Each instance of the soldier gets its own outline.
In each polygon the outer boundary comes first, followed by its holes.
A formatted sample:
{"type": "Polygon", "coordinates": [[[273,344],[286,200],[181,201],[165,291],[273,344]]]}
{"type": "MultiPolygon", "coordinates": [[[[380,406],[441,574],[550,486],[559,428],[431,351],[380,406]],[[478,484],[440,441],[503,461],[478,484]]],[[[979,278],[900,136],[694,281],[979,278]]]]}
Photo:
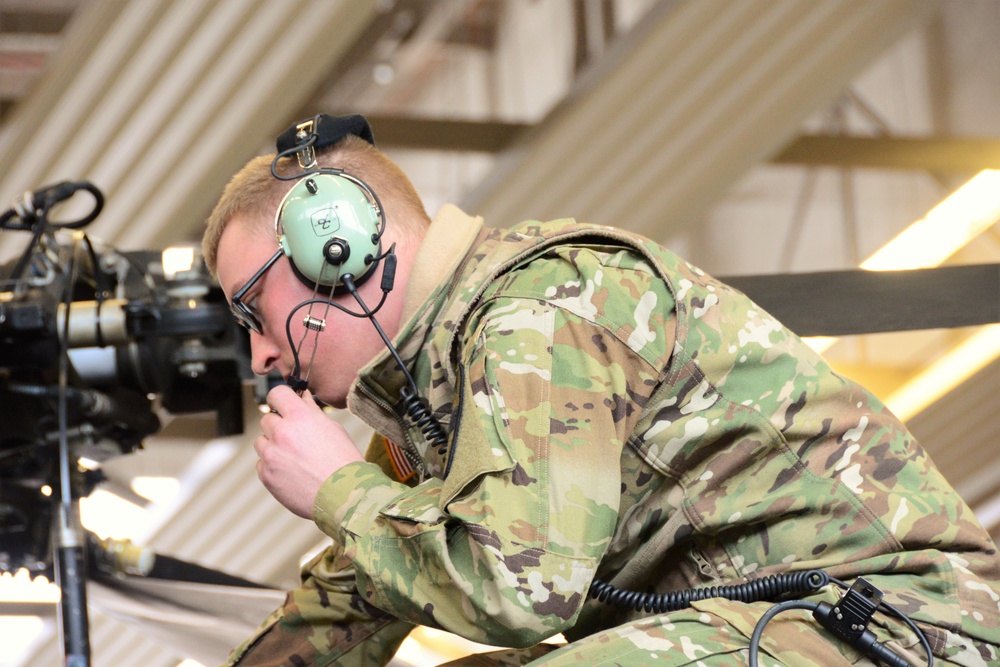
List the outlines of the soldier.
{"type": "Polygon", "coordinates": [[[481,643],[509,648],[472,664],[621,665],[805,665],[872,664],[881,649],[923,665],[930,649],[939,664],[984,665],[1000,662],[1000,560],[991,539],[903,425],[868,391],[835,373],[805,343],[743,295],[652,242],[622,230],[562,220],[495,229],[449,205],[430,221],[408,178],[375,146],[363,118],[318,116],[301,133],[285,133],[282,154],[253,159],[230,182],[207,223],[203,254],[248,330],[255,373],[281,372],[292,384],[271,390],[256,442],[258,476],[274,497],[297,515],[312,519],[332,540],[332,545],[304,568],[302,585],[229,660],[238,665],[384,665],[414,624],[436,626],[481,643]],[[666,595],[683,589],[766,582],[816,570],[854,587],[866,617],[846,630],[836,624],[842,590],[826,585],[764,596],[710,597],[658,608],[666,595]],[[376,431],[363,457],[342,429],[312,399],[350,409],[376,431]],[[624,605],[587,597],[595,579],[622,590],[663,595],[624,605]],[[339,200],[343,179],[362,190],[360,205],[339,200]],[[914,625],[873,609],[880,595],[914,625]],[[540,642],[561,632],[570,642],[559,649],[540,642]],[[797,600],[785,608],[756,597],[797,600]]]}

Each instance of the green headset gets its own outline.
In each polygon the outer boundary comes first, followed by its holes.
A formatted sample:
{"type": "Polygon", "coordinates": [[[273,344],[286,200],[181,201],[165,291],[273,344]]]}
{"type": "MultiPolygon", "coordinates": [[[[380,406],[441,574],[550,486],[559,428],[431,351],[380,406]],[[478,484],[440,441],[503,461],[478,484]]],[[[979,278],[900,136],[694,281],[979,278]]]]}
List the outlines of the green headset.
{"type": "Polygon", "coordinates": [[[294,272],[305,284],[316,289],[327,288],[342,294],[345,290],[345,276],[357,287],[374,273],[374,269],[385,256],[381,251],[381,239],[385,226],[384,210],[374,191],[361,179],[336,168],[321,168],[316,165],[315,149],[331,145],[352,133],[374,144],[370,127],[362,116],[330,116],[322,114],[289,127],[277,140],[278,152],[270,166],[274,177],[284,181],[295,181],[278,206],[275,216],[275,231],[280,247],[289,259],[294,272]],[[301,171],[291,175],[280,174],[277,167],[282,157],[297,157],[301,171]]]}
{"type": "MultiPolygon", "coordinates": [[[[371,130],[364,116],[332,116],[321,114],[311,119],[293,125],[277,138],[278,152],[271,164],[272,175],[280,180],[295,182],[285,195],[276,212],[275,229],[282,250],[299,279],[317,291],[324,286],[335,294],[349,292],[362,311],[352,311],[329,297],[308,299],[295,307],[286,320],[286,333],[294,358],[294,367],[286,381],[300,395],[309,383],[300,375],[301,367],[297,347],[292,337],[290,324],[297,310],[317,304],[329,305],[350,316],[368,318],[407,381],[400,391],[401,407],[413,425],[420,429],[428,445],[443,454],[449,439],[420,393],[405,363],[375,317],[393,288],[396,260],[393,247],[382,253],[381,238],[385,228],[384,210],[373,190],[360,179],[339,169],[317,168],[315,149],[331,145],[352,133],[375,145],[371,130]],[[371,308],[356,289],[358,285],[375,273],[375,268],[380,262],[383,266],[381,281],[382,298],[371,308]],[[279,160],[296,155],[302,172],[288,176],[278,173],[279,160]]],[[[422,480],[428,474],[419,454],[405,447],[402,452],[422,480]]],[[[307,315],[303,324],[317,334],[325,328],[325,321],[307,315]]]]}

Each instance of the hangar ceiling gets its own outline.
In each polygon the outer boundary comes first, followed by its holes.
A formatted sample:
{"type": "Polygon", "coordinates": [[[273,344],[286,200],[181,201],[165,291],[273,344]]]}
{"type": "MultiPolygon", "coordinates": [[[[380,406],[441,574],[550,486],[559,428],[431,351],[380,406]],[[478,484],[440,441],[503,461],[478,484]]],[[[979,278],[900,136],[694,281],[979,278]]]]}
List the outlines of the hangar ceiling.
{"type": "MultiPolygon", "coordinates": [[[[632,229],[662,242],[718,277],[852,270],[982,169],[998,168],[1000,47],[994,38],[1000,7],[986,0],[762,0],[734,3],[723,0],[458,0],[361,3],[325,0],[0,0],[0,202],[12,202],[21,192],[61,180],[90,180],[106,194],[105,212],[87,230],[94,238],[125,251],[198,241],[204,219],[229,176],[251,156],[270,150],[278,131],[314,113],[366,113],[380,145],[411,174],[431,213],[449,200],[501,227],[524,218],[570,217],[632,229]]],[[[174,500],[149,507],[149,521],[137,538],[155,550],[280,587],[293,586],[300,556],[323,540],[313,525],[288,515],[255,480],[252,441],[257,419],[251,406],[244,437],[213,439],[199,417],[177,417],[138,454],[107,463],[107,474],[120,489],[138,475],[173,476],[182,482],[174,500]]],[[[908,419],[910,427],[995,534],[1000,533],[998,448],[1000,369],[995,345],[991,363],[908,419]]],[[[824,353],[834,365],[886,398],[986,328],[977,326],[843,337],[824,353]]],[[[97,611],[90,615],[95,665],[173,666],[187,656],[97,611]]],[[[941,261],[953,265],[1000,263],[1000,231],[993,225],[941,261]]],[[[61,649],[51,614],[46,628],[15,664],[56,664],[61,649]]],[[[16,257],[24,241],[0,234],[0,259],[16,257]]],[[[368,441],[363,428],[350,421],[360,443],[368,441]]]]}

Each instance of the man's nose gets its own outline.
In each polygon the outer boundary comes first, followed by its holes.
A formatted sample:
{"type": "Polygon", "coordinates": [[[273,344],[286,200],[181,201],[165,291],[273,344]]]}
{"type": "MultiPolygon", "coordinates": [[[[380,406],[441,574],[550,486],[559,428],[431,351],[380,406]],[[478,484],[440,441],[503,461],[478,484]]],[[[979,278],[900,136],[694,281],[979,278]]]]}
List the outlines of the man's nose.
{"type": "Polygon", "coordinates": [[[266,375],[275,368],[280,356],[280,351],[277,345],[271,341],[270,337],[264,334],[259,334],[255,332],[251,332],[250,336],[251,358],[251,367],[254,373],[258,375],[266,375]]]}

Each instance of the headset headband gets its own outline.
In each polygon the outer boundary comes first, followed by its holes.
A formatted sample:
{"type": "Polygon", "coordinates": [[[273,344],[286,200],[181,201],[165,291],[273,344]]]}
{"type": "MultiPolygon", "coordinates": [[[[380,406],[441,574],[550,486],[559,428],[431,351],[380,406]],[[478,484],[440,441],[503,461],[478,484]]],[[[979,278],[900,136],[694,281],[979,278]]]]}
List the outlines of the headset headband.
{"type": "Polygon", "coordinates": [[[326,114],[319,114],[310,119],[293,124],[277,137],[276,146],[279,156],[294,151],[298,154],[300,166],[304,169],[315,167],[315,150],[336,144],[348,135],[355,135],[375,146],[373,134],[368,122],[362,115],[333,116],[326,114]]]}
{"type": "Polygon", "coordinates": [[[335,168],[319,168],[315,150],[331,146],[353,134],[374,145],[373,135],[366,119],[362,115],[336,116],[321,114],[310,119],[293,124],[276,139],[278,151],[271,165],[272,176],[282,181],[295,181],[277,208],[275,219],[276,236],[297,275],[308,286],[323,285],[341,290],[340,274],[350,274],[358,287],[366,280],[383,257],[380,240],[385,227],[385,219],[381,204],[373,191],[360,179],[335,168]],[[277,167],[281,158],[291,158],[294,153],[300,168],[299,173],[279,174],[277,167]],[[332,278],[325,277],[332,266],[337,266],[332,278]]]}

